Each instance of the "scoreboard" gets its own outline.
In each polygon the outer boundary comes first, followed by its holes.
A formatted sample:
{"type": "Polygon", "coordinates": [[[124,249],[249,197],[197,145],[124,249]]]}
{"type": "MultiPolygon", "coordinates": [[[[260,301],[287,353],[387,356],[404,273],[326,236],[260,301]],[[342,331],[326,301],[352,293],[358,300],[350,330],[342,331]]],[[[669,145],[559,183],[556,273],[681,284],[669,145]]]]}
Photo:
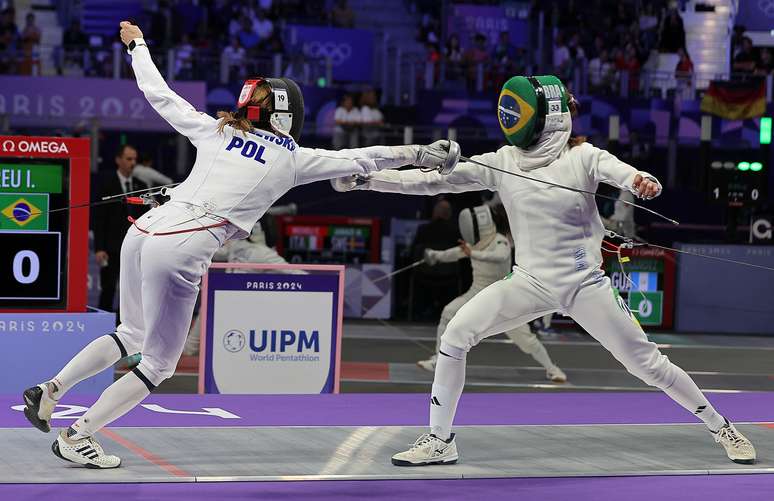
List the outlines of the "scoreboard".
{"type": "Polygon", "coordinates": [[[637,247],[622,250],[622,255],[629,258],[629,261],[623,264],[623,268],[629,279],[624,276],[616,254],[603,253],[604,263],[603,268],[611,280],[612,286],[624,300],[641,325],[651,327],[669,329],[673,324],[675,285],[675,268],[676,260],[673,252],[651,247],[637,247]]]}
{"type": "Polygon", "coordinates": [[[72,138],[16,136],[0,136],[0,311],[55,311],[84,312],[86,308],[86,295],[88,238],[89,166],[90,145],[88,139],[72,138]],[[79,208],[68,209],[72,206],[83,206],[79,208]]]}

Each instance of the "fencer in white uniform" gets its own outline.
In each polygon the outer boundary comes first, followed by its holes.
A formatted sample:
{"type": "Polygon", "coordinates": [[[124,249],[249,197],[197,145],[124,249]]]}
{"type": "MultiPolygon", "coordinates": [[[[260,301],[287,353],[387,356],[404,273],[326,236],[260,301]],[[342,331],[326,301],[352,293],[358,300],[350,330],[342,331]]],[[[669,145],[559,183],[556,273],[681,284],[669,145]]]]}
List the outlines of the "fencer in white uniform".
{"type": "Polygon", "coordinates": [[[650,342],[624,301],[615,292],[602,270],[601,243],[604,233],[594,196],[519,177],[511,173],[595,193],[599,182],[607,183],[646,199],[660,194],[661,186],[653,176],[629,166],[608,152],[571,136],[571,111],[575,104],[559,79],[553,76],[513,77],[503,86],[498,103],[498,119],[510,145],[471,159],[500,170],[465,161],[446,177],[420,170],[386,171],[361,178],[354,176],[332,182],[338,190],[361,189],[421,195],[482,190],[497,191],[506,210],[515,240],[515,266],[509,276],[492,284],[466,303],[449,323],[443,335],[432,390],[429,433],[421,435],[410,449],[392,457],[393,465],[412,466],[455,463],[459,456],[451,425],[464,384],[467,352],[484,338],[510,329],[551,312],[561,312],[571,317],[615,357],[631,374],[658,388],[703,422],[732,461],[749,464],[756,460],[753,445],[710,404],[691,378],[659,351],[657,344],[650,342]]]}
{"type": "MultiPolygon", "coordinates": [[[[441,339],[448,323],[461,308],[477,294],[493,283],[503,278],[510,272],[512,261],[511,243],[505,235],[498,233],[490,207],[486,204],[461,211],[459,217],[459,227],[463,240],[459,246],[444,250],[425,249],[425,258],[427,264],[455,262],[461,259],[470,258],[473,278],[471,286],[466,292],[454,299],[444,307],[437,329],[437,338],[435,352],[430,359],[418,361],[416,365],[428,371],[435,371],[441,339]]],[[[520,326],[505,331],[506,336],[525,353],[532,356],[546,371],[546,378],[557,383],[564,383],[567,379],[566,375],[551,359],[546,349],[526,323],[520,326]]]]}
{"type": "MultiPolygon", "coordinates": [[[[265,233],[259,220],[255,224],[249,237],[245,239],[227,241],[215,254],[212,259],[213,262],[271,264],[288,264],[286,260],[267,244],[265,233]]],[[[192,323],[184,347],[183,354],[189,356],[198,355],[201,339],[201,319],[198,313],[192,323]]],[[[297,209],[296,203],[282,206],[273,206],[267,210],[266,216],[290,214],[295,214],[297,209]]],[[[290,269],[268,270],[274,273],[301,274],[306,274],[304,270],[290,269]]]]}
{"type": "Polygon", "coordinates": [[[155,111],[197,148],[196,160],[188,177],[171,192],[171,201],[144,214],[127,232],[121,251],[121,322],[115,333],[96,339],[75,356],[53,379],[24,391],[26,417],[38,428],[48,432],[51,413],[58,399],[75,384],[115,364],[121,357],[139,352],[143,356],[138,366],[107,388],[92,407],[58,436],[51,448],[59,458],[94,468],[118,468],[121,458],[106,454],[94,438],[96,432],[137,405],[163,380],[172,376],[184,345],[202,278],[215,252],[229,239],[246,237],[266,210],[292,187],[354,173],[368,174],[377,170],[412,165],[453,168],[460,151],[456,143],[442,141],[428,147],[415,145],[332,151],[302,148],[296,143],[303,123],[303,99],[299,87],[289,79],[257,78],[245,82],[235,113],[220,113],[221,121],[198,111],[170,89],[155,66],[139,28],[127,22],[121,22],[121,38],[128,47],[137,84],[155,111]],[[457,156],[446,154],[455,149],[457,156]]]}

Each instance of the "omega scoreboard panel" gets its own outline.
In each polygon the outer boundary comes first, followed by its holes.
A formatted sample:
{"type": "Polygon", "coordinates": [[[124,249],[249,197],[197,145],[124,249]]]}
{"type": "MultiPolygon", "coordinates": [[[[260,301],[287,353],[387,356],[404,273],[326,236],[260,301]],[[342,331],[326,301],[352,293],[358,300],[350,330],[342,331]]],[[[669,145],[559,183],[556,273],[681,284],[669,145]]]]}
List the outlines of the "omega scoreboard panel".
{"type": "Polygon", "coordinates": [[[89,211],[90,139],[71,138],[19,136],[0,136],[0,312],[86,312],[89,211]],[[81,207],[68,210],[72,205],[81,207]]]}

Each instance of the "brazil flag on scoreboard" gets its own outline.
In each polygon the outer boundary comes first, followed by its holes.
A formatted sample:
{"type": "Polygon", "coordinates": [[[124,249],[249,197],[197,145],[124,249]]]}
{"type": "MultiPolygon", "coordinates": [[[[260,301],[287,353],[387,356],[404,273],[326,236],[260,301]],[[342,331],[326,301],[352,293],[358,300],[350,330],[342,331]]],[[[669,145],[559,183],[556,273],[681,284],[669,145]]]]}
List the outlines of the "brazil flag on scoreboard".
{"type": "Polygon", "coordinates": [[[0,194],[0,230],[11,230],[44,231],[48,230],[48,194],[0,194]]]}

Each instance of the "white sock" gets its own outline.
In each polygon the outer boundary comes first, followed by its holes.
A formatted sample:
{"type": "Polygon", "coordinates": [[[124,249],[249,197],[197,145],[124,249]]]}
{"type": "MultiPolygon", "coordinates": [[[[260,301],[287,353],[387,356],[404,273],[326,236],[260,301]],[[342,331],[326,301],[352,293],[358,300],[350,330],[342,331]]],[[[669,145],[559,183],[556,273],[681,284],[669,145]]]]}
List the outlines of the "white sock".
{"type": "Polygon", "coordinates": [[[133,372],[129,372],[109,386],[91,408],[70,427],[76,433],[70,436],[75,440],[91,436],[111,422],[120,417],[133,408],[150,394],[150,388],[133,372]]]}
{"type": "Polygon", "coordinates": [[[663,390],[669,397],[695,415],[704,422],[711,431],[716,432],[726,424],[725,418],[717,412],[694,382],[683,370],[676,366],[674,366],[677,376],[673,384],[668,388],[663,390]]]}
{"type": "Polygon", "coordinates": [[[464,350],[450,346],[442,341],[436,366],[431,398],[430,413],[430,423],[431,433],[444,440],[448,440],[451,434],[452,425],[459,399],[463,390],[465,380],[466,354],[464,350]]]}
{"type": "Polygon", "coordinates": [[[555,365],[552,361],[545,347],[541,343],[536,351],[530,355],[545,368],[548,369],[555,367],[555,365]]]}
{"type": "Polygon", "coordinates": [[[121,353],[115,340],[109,335],[105,335],[94,340],[75,355],[51,382],[57,387],[51,394],[52,398],[58,400],[70,389],[81,381],[96,374],[113,365],[121,359],[121,353]]]}

